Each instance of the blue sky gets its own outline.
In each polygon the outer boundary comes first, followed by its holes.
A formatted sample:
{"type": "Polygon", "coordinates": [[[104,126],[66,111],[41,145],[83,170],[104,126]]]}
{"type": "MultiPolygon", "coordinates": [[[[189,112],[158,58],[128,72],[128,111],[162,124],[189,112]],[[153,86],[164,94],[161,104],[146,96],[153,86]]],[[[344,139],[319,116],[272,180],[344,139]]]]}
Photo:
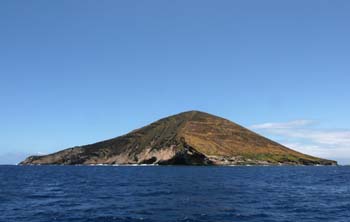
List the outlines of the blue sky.
{"type": "Polygon", "coordinates": [[[188,110],[201,110],[227,118],[300,151],[337,160],[343,163],[350,163],[350,103],[350,28],[350,1],[305,1],[205,1],[201,0],[165,1],[50,1],[38,0],[34,1],[2,0],[0,7],[0,163],[14,163],[29,154],[48,153],[72,146],[90,143],[117,136],[166,116],[188,110]]]}

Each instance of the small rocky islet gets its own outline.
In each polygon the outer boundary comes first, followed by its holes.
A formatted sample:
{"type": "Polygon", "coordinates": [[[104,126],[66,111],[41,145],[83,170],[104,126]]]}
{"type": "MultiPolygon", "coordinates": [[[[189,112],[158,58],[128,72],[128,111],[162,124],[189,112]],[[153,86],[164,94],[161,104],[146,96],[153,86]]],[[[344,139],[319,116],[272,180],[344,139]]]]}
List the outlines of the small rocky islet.
{"type": "Polygon", "coordinates": [[[39,156],[30,156],[19,164],[21,165],[116,165],[139,164],[176,165],[337,165],[336,161],[319,158],[304,154],[293,150],[262,136],[226,119],[200,111],[189,111],[161,119],[146,126],[121,136],[111,139],[87,145],[69,148],[52,154],[39,156]]]}

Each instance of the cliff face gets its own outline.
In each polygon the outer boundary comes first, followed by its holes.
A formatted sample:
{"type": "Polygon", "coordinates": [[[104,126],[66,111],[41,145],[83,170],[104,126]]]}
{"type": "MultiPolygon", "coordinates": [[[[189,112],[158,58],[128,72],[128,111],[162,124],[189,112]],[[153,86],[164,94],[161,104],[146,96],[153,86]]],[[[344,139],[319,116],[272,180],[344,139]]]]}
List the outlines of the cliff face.
{"type": "Polygon", "coordinates": [[[196,111],[191,111],[182,113],[159,120],[149,125],[131,132],[125,135],[108,140],[88,145],[69,148],[49,155],[41,156],[32,156],[20,163],[24,165],[35,164],[64,164],[68,165],[87,164],[150,164],[171,165],[175,164],[190,165],[231,165],[254,164],[279,164],[302,165],[336,165],[335,161],[327,160],[314,157],[297,152],[259,135],[228,120],[202,112],[196,111]]]}

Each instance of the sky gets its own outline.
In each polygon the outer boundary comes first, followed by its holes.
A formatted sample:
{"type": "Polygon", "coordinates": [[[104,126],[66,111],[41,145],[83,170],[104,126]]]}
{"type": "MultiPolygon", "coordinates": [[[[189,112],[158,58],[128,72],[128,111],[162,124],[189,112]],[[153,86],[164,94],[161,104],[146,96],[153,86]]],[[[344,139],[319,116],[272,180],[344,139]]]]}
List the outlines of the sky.
{"type": "Polygon", "coordinates": [[[350,1],[300,0],[275,1],[241,0],[236,1],[226,0],[217,1],[197,0],[152,0],[142,1],[64,0],[58,1],[34,0],[1,0],[0,5],[0,164],[17,163],[28,155],[37,154],[46,154],[77,145],[87,144],[121,135],[166,116],[189,110],[200,110],[226,118],[301,152],[335,160],[342,164],[350,164],[350,41],[350,1]]]}

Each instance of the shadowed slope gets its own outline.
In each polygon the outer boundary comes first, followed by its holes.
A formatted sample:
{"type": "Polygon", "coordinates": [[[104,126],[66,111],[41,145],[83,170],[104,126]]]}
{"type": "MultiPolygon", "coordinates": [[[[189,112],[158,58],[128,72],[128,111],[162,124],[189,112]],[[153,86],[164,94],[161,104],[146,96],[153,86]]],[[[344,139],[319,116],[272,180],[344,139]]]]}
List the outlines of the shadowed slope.
{"type": "Polygon", "coordinates": [[[322,164],[327,165],[336,164],[336,162],[322,159],[302,154],[263,137],[251,131],[228,120],[202,112],[196,111],[192,111],[182,113],[159,120],[142,128],[133,131],[125,135],[112,139],[88,145],[70,148],[56,153],[44,156],[31,156],[20,164],[141,164],[145,163],[150,164],[173,164],[196,165],[207,165],[216,164],[220,165],[235,164],[302,164],[306,165],[315,164],[322,164]]]}

